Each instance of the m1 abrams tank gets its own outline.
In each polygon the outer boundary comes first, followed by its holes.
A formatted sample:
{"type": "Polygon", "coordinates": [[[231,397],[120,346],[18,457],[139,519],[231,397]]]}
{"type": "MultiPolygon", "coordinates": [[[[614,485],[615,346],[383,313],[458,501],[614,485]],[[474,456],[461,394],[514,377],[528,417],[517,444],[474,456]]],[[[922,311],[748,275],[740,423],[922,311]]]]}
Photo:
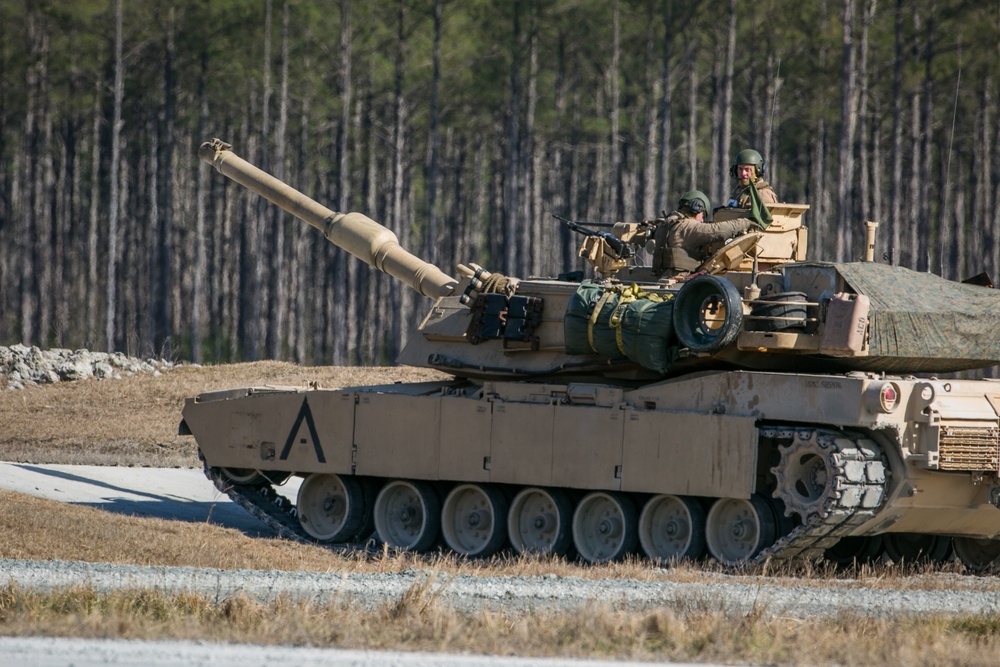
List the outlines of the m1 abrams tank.
{"type": "Polygon", "coordinates": [[[443,547],[468,557],[485,557],[507,547],[518,553],[576,554],[586,562],[604,562],[637,550],[659,564],[708,554],[725,564],[873,558],[883,550],[895,560],[944,560],[954,552],[971,571],[989,570],[1000,557],[1000,382],[938,378],[929,374],[992,366],[1000,361],[1000,296],[996,291],[868,261],[840,264],[806,261],[802,205],[772,204],[773,225],[727,244],[692,275],[664,280],[626,261],[642,229],[619,223],[612,232],[587,230],[580,252],[597,268],[596,280],[517,279],[460,264],[455,278],[401,249],[392,233],[366,216],[333,212],[234,155],[229,146],[217,140],[201,146],[200,156],[223,173],[322,231],[336,245],[436,300],[399,357],[401,363],[447,371],[452,379],[439,382],[328,389],[261,386],[204,393],[186,401],[179,433],[195,436],[210,480],[282,534],[333,544],[359,544],[372,536],[392,548],[422,551],[443,547]],[[293,475],[303,478],[294,505],[273,490],[293,475]]]}

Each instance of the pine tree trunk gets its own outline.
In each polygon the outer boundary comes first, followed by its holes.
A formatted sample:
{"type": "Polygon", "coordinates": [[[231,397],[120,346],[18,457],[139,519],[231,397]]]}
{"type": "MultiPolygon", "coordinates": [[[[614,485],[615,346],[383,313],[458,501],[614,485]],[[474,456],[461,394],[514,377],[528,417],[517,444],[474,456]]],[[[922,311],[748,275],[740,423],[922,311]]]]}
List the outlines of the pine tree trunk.
{"type": "Polygon", "coordinates": [[[95,88],[91,145],[90,183],[86,262],[87,266],[86,293],[86,319],[83,343],[86,348],[95,348],[99,339],[97,317],[99,284],[98,280],[99,266],[98,243],[99,236],[100,186],[100,157],[101,102],[104,83],[102,76],[98,74],[95,88]]]}
{"type": "MultiPolygon", "coordinates": [[[[285,338],[287,279],[285,272],[285,238],[289,229],[290,216],[275,206],[270,206],[273,244],[269,249],[271,278],[270,282],[266,337],[267,345],[267,359],[280,359],[285,338]]],[[[281,62],[279,110],[278,123],[276,129],[276,140],[273,173],[280,180],[287,178],[286,169],[287,136],[288,132],[288,104],[289,16],[289,0],[283,0],[282,5],[281,62]]]]}
{"type": "Polygon", "coordinates": [[[53,270],[59,260],[53,253],[57,245],[56,238],[59,233],[53,220],[51,204],[56,195],[54,168],[52,153],[54,147],[50,83],[48,74],[49,36],[44,29],[40,35],[40,58],[38,64],[38,89],[40,101],[38,125],[39,129],[38,146],[40,153],[37,159],[37,185],[33,188],[36,193],[34,218],[37,229],[36,243],[33,250],[35,257],[33,261],[37,277],[35,316],[37,320],[34,326],[38,345],[51,347],[52,327],[52,306],[54,289],[53,270]]]}
{"type": "Polygon", "coordinates": [[[670,53],[672,41],[672,0],[664,0],[664,24],[661,67],[660,66],[661,81],[658,99],[654,90],[654,98],[660,100],[660,125],[655,195],[652,210],[648,211],[654,217],[663,209],[667,209],[669,205],[668,200],[672,183],[671,178],[673,167],[671,160],[672,134],[672,99],[670,53]]]}
{"type": "Polygon", "coordinates": [[[894,71],[893,94],[892,181],[890,198],[891,202],[890,213],[890,246],[888,250],[891,264],[896,265],[900,263],[901,257],[903,180],[902,169],[903,148],[902,141],[903,130],[902,125],[903,104],[902,99],[902,68],[904,63],[902,24],[903,0],[897,0],[894,14],[895,29],[894,71]]]}
{"type": "MultiPolygon", "coordinates": [[[[778,173],[780,163],[772,158],[778,156],[776,137],[778,133],[777,128],[779,121],[779,95],[782,83],[780,75],[781,57],[775,58],[774,53],[769,53],[767,59],[766,114],[763,120],[763,135],[762,142],[765,158],[768,158],[768,181],[774,183],[780,180],[778,173]]],[[[780,200],[786,198],[779,195],[780,200]]]]}
{"type": "MultiPolygon", "coordinates": [[[[191,360],[198,364],[203,363],[202,336],[203,323],[202,318],[205,308],[204,279],[208,272],[206,246],[206,203],[208,199],[208,174],[210,167],[199,159],[196,185],[195,206],[195,228],[194,233],[195,261],[192,273],[192,282],[189,329],[191,354],[191,360]]],[[[200,65],[197,96],[199,109],[197,137],[199,141],[206,137],[209,119],[209,110],[207,90],[208,66],[208,51],[203,48],[200,55],[200,65]]]]}
{"type": "MultiPolygon", "coordinates": [[[[689,40],[687,50],[686,59],[689,76],[688,89],[688,121],[687,136],[688,190],[697,188],[697,132],[698,98],[697,94],[698,84],[696,51],[694,40],[689,40]]],[[[669,205],[673,206],[674,202],[670,200],[669,205]]]]}
{"type": "Polygon", "coordinates": [[[858,64],[859,82],[858,109],[859,119],[858,144],[857,150],[859,167],[859,197],[855,203],[853,219],[859,222],[865,220],[880,220],[873,206],[870,195],[871,175],[871,166],[869,154],[869,141],[871,125],[871,117],[868,110],[869,65],[868,61],[869,49],[869,27],[874,18],[876,0],[865,0],[864,16],[861,25],[861,37],[859,47],[859,60],[858,64]]]}
{"type": "MultiPolygon", "coordinates": [[[[723,74],[722,87],[722,114],[721,119],[719,149],[719,160],[713,166],[713,173],[720,174],[726,174],[731,150],[733,82],[736,38],[736,0],[730,0],[729,6],[725,69],[723,74]]],[[[713,200],[717,205],[723,201],[727,195],[725,191],[727,182],[725,178],[720,178],[713,200]]]]}
{"type": "Polygon", "coordinates": [[[506,178],[502,207],[504,214],[504,260],[503,271],[508,274],[517,274],[518,262],[518,227],[517,186],[519,178],[520,151],[521,81],[521,51],[523,47],[520,26],[520,2],[513,2],[512,52],[510,76],[511,93],[507,115],[508,148],[506,178]]]}
{"type": "Polygon", "coordinates": [[[908,261],[903,264],[915,270],[922,271],[927,271],[926,257],[921,246],[921,235],[924,231],[920,225],[920,205],[919,198],[926,195],[923,191],[921,184],[925,166],[921,158],[921,131],[920,96],[919,92],[912,92],[911,97],[911,132],[910,137],[911,147],[909,198],[909,206],[907,226],[909,232],[907,241],[908,261]]]}
{"type": "MultiPolygon", "coordinates": [[[[722,70],[723,66],[717,52],[712,61],[712,87],[710,121],[711,152],[710,154],[707,193],[710,200],[718,203],[723,182],[720,178],[719,164],[723,164],[725,160],[721,152],[721,131],[723,111],[722,106],[724,96],[722,90],[724,86],[722,70]]],[[[705,190],[704,186],[694,186],[698,189],[705,190]]]]}
{"type": "Polygon", "coordinates": [[[850,258],[852,250],[852,243],[851,194],[853,183],[853,173],[854,159],[853,151],[857,120],[856,54],[853,38],[856,9],[856,0],[844,0],[843,12],[842,64],[841,97],[841,128],[838,155],[837,208],[835,223],[836,227],[836,243],[835,256],[837,261],[844,261],[850,258]]]}
{"type": "Polygon", "coordinates": [[[616,220],[622,218],[621,203],[621,189],[622,171],[620,137],[620,88],[619,84],[620,42],[619,7],[618,0],[612,0],[612,34],[610,76],[610,116],[611,130],[609,146],[611,180],[609,184],[607,204],[605,208],[606,214],[616,220]]]}
{"type": "Polygon", "coordinates": [[[156,219],[158,232],[156,260],[154,264],[156,278],[152,345],[155,353],[169,346],[172,326],[171,302],[173,249],[172,244],[173,222],[172,181],[176,96],[176,85],[174,69],[175,51],[175,10],[172,6],[168,11],[167,29],[163,75],[164,96],[162,142],[159,158],[160,162],[157,197],[160,214],[156,219]]]}
{"type": "Polygon", "coordinates": [[[439,240],[437,213],[438,160],[438,145],[439,141],[438,130],[440,108],[441,54],[442,10],[442,0],[434,0],[433,15],[432,91],[431,89],[430,122],[428,145],[428,160],[426,176],[427,200],[427,227],[423,246],[425,259],[433,263],[438,262],[437,251],[439,240]]]}
{"type": "Polygon", "coordinates": [[[122,109],[124,93],[124,75],[122,21],[122,0],[114,0],[115,26],[114,87],[113,120],[111,130],[112,146],[111,150],[110,189],[108,209],[108,246],[106,270],[106,291],[105,332],[106,348],[108,352],[114,351],[117,341],[116,319],[117,305],[116,293],[117,281],[117,264],[118,252],[117,245],[119,206],[119,179],[121,152],[122,109]]]}
{"type": "Polygon", "coordinates": [[[522,224],[521,246],[525,264],[523,275],[538,275],[542,270],[543,231],[539,213],[541,202],[539,174],[541,162],[539,153],[541,142],[536,142],[535,117],[538,100],[537,82],[539,69],[538,56],[538,40],[537,3],[531,2],[528,44],[528,66],[527,99],[523,155],[524,163],[522,170],[525,183],[521,196],[523,203],[522,219],[528,224],[522,224]]]}
{"type": "MultiPolygon", "coordinates": [[[[922,89],[921,130],[920,138],[922,162],[913,163],[925,171],[924,178],[928,177],[931,170],[931,163],[933,72],[935,13],[935,2],[931,0],[926,12],[925,35],[923,54],[925,71],[922,89]]],[[[921,256],[926,258],[921,270],[933,271],[930,260],[932,249],[930,242],[932,231],[930,212],[930,203],[932,195],[926,185],[916,197],[919,207],[918,226],[920,230],[921,256]]],[[[941,272],[942,268],[939,261],[936,272],[941,272]]]]}

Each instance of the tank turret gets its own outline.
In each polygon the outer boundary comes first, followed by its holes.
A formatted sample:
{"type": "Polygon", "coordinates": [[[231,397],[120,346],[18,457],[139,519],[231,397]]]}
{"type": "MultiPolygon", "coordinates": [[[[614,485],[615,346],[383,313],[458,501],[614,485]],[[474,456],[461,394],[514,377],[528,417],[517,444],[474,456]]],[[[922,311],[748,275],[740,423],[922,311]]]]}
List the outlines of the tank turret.
{"type": "MultiPolygon", "coordinates": [[[[517,279],[460,264],[457,279],[401,249],[394,234],[361,213],[335,213],[242,160],[219,140],[203,145],[199,154],[217,169],[314,226],[338,246],[436,300],[398,361],[447,371],[454,377],[440,382],[332,389],[259,386],[205,393],[187,400],[179,432],[196,437],[207,475],[217,487],[280,533],[324,543],[362,544],[372,536],[390,548],[426,551],[441,543],[462,556],[486,557],[505,549],[521,554],[577,554],[584,562],[604,562],[638,551],[659,564],[710,556],[725,564],[810,561],[861,562],[884,554],[896,561],[944,561],[954,553],[973,572],[1000,567],[1000,394],[997,382],[915,376],[995,365],[1000,359],[1000,294],[995,290],[869,261],[844,263],[806,261],[805,204],[770,204],[771,225],[718,247],[695,272],[661,277],[635,262],[651,224],[616,224],[609,233],[582,226],[581,252],[598,274],[593,280],[517,279]],[[294,506],[272,488],[289,480],[299,484],[294,506]]],[[[869,226],[867,258],[874,259],[874,226],[869,226]]],[[[746,215],[746,211],[722,209],[715,218],[746,215]]]]}
{"type": "MultiPolygon", "coordinates": [[[[701,369],[720,367],[819,372],[825,371],[948,372],[989,366],[1000,362],[1000,337],[993,335],[1000,299],[998,292],[869,261],[843,264],[806,262],[807,229],[801,224],[808,205],[771,204],[772,224],[722,246],[692,274],[676,278],[653,275],[649,268],[635,264],[632,246],[643,243],[629,225],[615,225],[613,234],[569,223],[584,235],[579,254],[594,265],[596,278],[583,283],[552,279],[519,280],[491,273],[475,265],[458,265],[459,280],[404,250],[393,232],[361,213],[336,213],[232,153],[229,145],[217,139],[201,145],[199,156],[223,173],[321,231],[332,243],[437,301],[399,355],[399,363],[434,368],[463,377],[494,378],[599,374],[641,381],[701,369]]],[[[717,209],[716,220],[746,214],[742,209],[717,209]]]]}

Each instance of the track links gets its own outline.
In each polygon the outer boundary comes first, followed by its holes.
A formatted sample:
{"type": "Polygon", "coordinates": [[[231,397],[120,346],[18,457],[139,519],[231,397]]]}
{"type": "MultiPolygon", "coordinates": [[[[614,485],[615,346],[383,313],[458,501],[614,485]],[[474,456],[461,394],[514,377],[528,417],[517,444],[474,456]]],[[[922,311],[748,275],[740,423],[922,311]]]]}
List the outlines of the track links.
{"type": "Polygon", "coordinates": [[[337,544],[319,543],[301,528],[294,505],[285,497],[277,493],[271,485],[247,485],[235,484],[224,475],[220,469],[211,467],[205,461],[204,473],[219,491],[226,494],[231,500],[270,528],[281,538],[303,543],[321,546],[338,553],[376,553],[362,544],[337,544]]]}
{"type": "Polygon", "coordinates": [[[858,526],[872,518],[881,506],[885,498],[887,462],[880,445],[857,434],[810,428],[778,428],[768,427],[760,429],[760,437],[773,439],[782,442],[795,443],[820,456],[827,462],[829,471],[822,508],[807,517],[805,521],[771,546],[765,549],[751,561],[756,564],[792,562],[812,562],[822,557],[827,549],[858,526]]]}

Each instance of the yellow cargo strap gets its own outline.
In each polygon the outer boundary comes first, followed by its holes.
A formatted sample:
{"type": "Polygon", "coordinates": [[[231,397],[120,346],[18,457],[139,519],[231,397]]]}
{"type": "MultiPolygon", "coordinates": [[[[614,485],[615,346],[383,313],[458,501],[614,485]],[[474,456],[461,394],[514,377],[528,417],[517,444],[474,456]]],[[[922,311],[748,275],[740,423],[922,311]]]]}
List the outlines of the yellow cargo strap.
{"type": "Polygon", "coordinates": [[[604,306],[615,292],[606,288],[601,297],[595,306],[593,311],[588,321],[587,335],[588,339],[588,343],[591,349],[595,353],[599,352],[594,345],[593,330],[601,311],[604,306]]]}
{"type": "Polygon", "coordinates": [[[631,303],[638,300],[647,300],[660,303],[672,298],[672,295],[668,295],[665,299],[662,295],[656,293],[643,291],[633,282],[629,287],[620,287],[614,288],[614,291],[620,291],[621,295],[618,304],[614,310],[609,320],[609,326],[615,329],[615,336],[617,346],[622,355],[628,356],[624,347],[621,319],[625,309],[631,303]]]}

